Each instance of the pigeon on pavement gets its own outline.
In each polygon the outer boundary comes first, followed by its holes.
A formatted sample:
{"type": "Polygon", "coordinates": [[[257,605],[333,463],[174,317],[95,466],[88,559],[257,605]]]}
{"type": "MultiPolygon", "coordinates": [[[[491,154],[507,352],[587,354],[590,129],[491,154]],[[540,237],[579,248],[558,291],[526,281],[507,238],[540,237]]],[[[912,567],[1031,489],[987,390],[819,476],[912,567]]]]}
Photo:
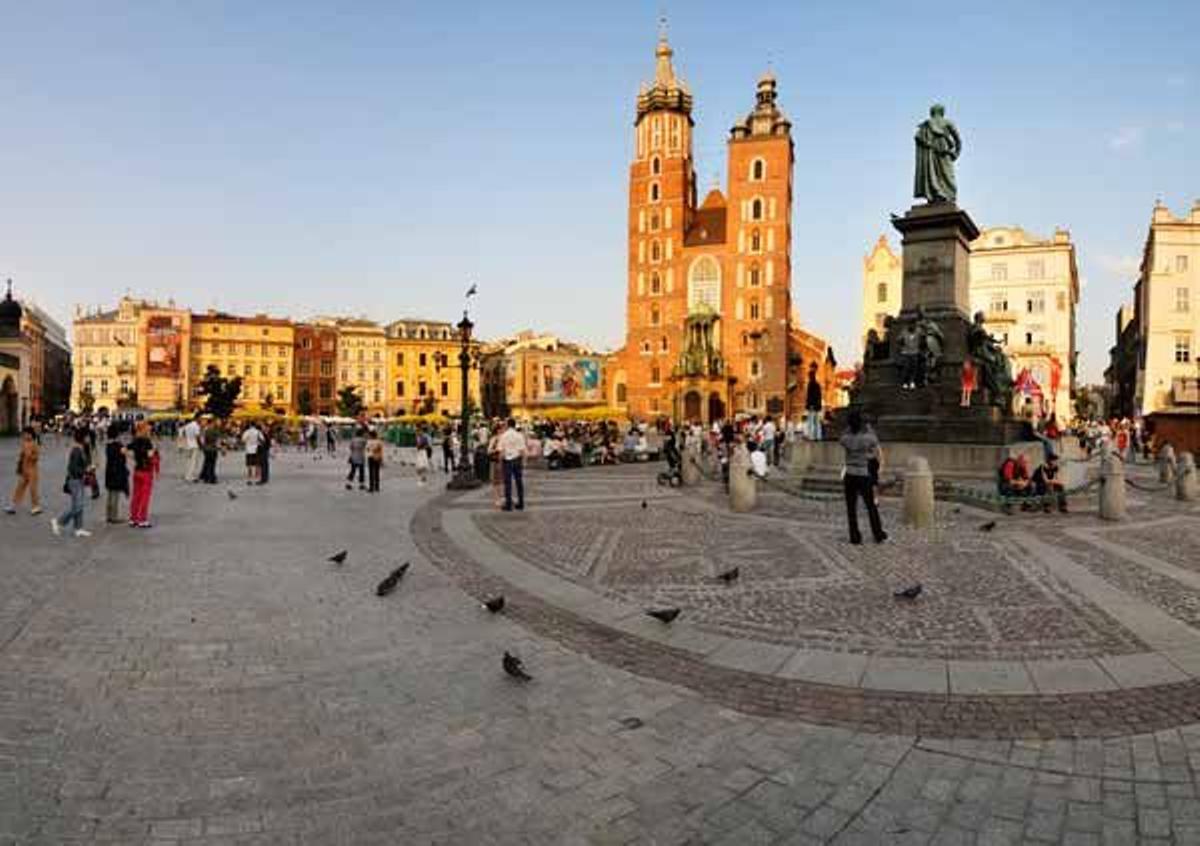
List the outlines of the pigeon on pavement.
{"type": "Polygon", "coordinates": [[[525,671],[522,660],[518,657],[506,651],[503,656],[502,665],[505,672],[510,676],[524,682],[531,681],[533,677],[525,671]]]}
{"type": "Polygon", "coordinates": [[[680,608],[675,607],[665,608],[647,610],[646,614],[660,621],[665,624],[669,624],[678,617],[681,612],[680,608]]]}
{"type": "Polygon", "coordinates": [[[231,489],[227,489],[227,495],[230,500],[235,500],[238,498],[236,493],[231,489]]]}
{"type": "Polygon", "coordinates": [[[376,592],[377,596],[384,597],[393,591],[403,577],[410,566],[410,562],[406,562],[397,568],[381,581],[377,587],[376,592]]]}
{"type": "Polygon", "coordinates": [[[729,585],[740,577],[740,567],[734,567],[717,575],[717,579],[729,585]]]}
{"type": "Polygon", "coordinates": [[[505,606],[505,599],[503,595],[497,595],[497,596],[489,598],[482,603],[483,607],[490,612],[494,614],[500,612],[505,606]]]}
{"type": "Polygon", "coordinates": [[[923,593],[923,586],[919,583],[915,584],[895,592],[894,596],[899,599],[914,600],[923,593]]]}
{"type": "Polygon", "coordinates": [[[330,556],[327,560],[336,564],[343,564],[348,555],[348,550],[342,550],[330,556]]]}
{"type": "Polygon", "coordinates": [[[980,526],[980,530],[985,532],[989,532],[995,529],[997,525],[996,521],[992,520],[980,526]]]}

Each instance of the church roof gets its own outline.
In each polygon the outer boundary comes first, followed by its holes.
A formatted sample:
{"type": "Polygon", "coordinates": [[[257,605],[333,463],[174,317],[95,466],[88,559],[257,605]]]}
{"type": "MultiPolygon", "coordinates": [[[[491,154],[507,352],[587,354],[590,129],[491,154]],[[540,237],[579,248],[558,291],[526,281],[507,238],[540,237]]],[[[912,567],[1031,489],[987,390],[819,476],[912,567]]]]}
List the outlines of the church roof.
{"type": "Polygon", "coordinates": [[[684,237],[684,246],[701,246],[726,243],[726,230],[727,210],[724,198],[719,190],[710,191],[701,207],[696,211],[691,224],[684,237]]]}

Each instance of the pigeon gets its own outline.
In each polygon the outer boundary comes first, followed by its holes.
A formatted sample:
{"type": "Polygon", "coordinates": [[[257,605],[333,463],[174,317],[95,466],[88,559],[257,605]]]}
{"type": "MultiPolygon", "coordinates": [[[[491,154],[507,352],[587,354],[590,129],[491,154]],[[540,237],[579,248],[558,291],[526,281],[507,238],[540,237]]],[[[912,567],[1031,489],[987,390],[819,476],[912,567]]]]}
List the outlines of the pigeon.
{"type": "Polygon", "coordinates": [[[505,599],[503,595],[497,595],[497,596],[489,598],[482,603],[482,607],[494,614],[500,612],[505,606],[505,599]]]}
{"type": "Polygon", "coordinates": [[[238,498],[236,493],[231,489],[227,489],[227,495],[230,500],[235,500],[238,498]]]}
{"type": "Polygon", "coordinates": [[[532,681],[532,676],[525,671],[522,660],[518,657],[506,651],[503,656],[502,665],[504,670],[508,675],[521,681],[532,681]]]}
{"type": "Polygon", "coordinates": [[[465,298],[469,298],[477,294],[477,285],[473,283],[470,287],[466,293],[465,298]]]}
{"type": "Polygon", "coordinates": [[[911,586],[895,592],[894,596],[899,599],[914,600],[921,595],[923,588],[922,583],[916,583],[911,586]]]}
{"type": "Polygon", "coordinates": [[[619,722],[622,727],[627,730],[635,730],[640,728],[644,725],[644,721],[635,716],[631,716],[620,719],[619,722]]]}
{"type": "Polygon", "coordinates": [[[410,566],[410,562],[405,562],[381,581],[376,590],[377,596],[384,597],[393,591],[403,577],[410,566]]]}
{"type": "Polygon", "coordinates": [[[727,584],[731,584],[734,581],[739,578],[740,572],[740,567],[733,567],[733,568],[721,573],[717,575],[717,579],[727,584]]]}
{"type": "Polygon", "coordinates": [[[652,617],[660,621],[665,624],[669,624],[678,617],[681,612],[680,608],[674,607],[669,608],[651,609],[646,611],[647,615],[652,617]]]}
{"type": "Polygon", "coordinates": [[[646,500],[642,500],[641,504],[641,508],[643,509],[647,509],[648,505],[646,500]]]}
{"type": "Polygon", "coordinates": [[[997,524],[994,520],[986,523],[980,526],[980,530],[986,532],[993,531],[997,524]]]}
{"type": "Polygon", "coordinates": [[[339,564],[343,564],[346,559],[348,554],[348,550],[342,550],[330,556],[327,560],[333,563],[339,564]]]}

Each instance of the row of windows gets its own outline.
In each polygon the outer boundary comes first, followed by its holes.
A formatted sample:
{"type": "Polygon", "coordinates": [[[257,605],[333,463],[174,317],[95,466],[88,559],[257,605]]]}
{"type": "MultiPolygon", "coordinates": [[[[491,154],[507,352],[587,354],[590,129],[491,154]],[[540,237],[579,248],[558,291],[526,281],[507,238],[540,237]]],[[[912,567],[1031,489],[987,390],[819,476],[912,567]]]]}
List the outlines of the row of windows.
{"type": "MultiPolygon", "coordinates": [[[[290,350],[287,345],[262,343],[260,344],[246,343],[241,348],[237,342],[227,342],[223,347],[222,342],[209,342],[209,354],[216,355],[226,354],[231,355],[239,355],[239,349],[244,350],[244,355],[250,357],[260,354],[264,357],[270,357],[272,345],[275,349],[275,355],[280,358],[285,358],[289,356],[290,350]]],[[[202,342],[194,341],[191,345],[192,352],[197,355],[203,354],[202,342]]]]}
{"type": "MultiPolygon", "coordinates": [[[[404,381],[400,380],[395,383],[395,396],[402,399],[406,394],[406,386],[404,381]]],[[[426,381],[422,380],[418,382],[416,397],[424,397],[428,395],[428,387],[426,381]]],[[[446,381],[441,381],[439,386],[440,392],[440,396],[444,398],[449,396],[449,383],[446,381]]]]}
{"type": "MultiPolygon", "coordinates": [[[[255,374],[254,365],[247,363],[242,366],[240,374],[238,363],[230,362],[224,366],[225,373],[230,376],[241,375],[246,378],[255,374]]],[[[287,366],[281,363],[276,366],[276,376],[281,377],[289,376],[287,366]]],[[[258,372],[261,377],[270,377],[270,367],[266,364],[260,364],[258,372]]],[[[194,375],[199,375],[202,369],[199,361],[192,360],[191,371],[194,375]]],[[[219,362],[212,362],[220,371],[222,366],[219,362]]],[[[208,363],[203,368],[207,369],[208,363]]]]}
{"type": "MultiPolygon", "coordinates": [[[[330,359],[324,359],[320,361],[320,375],[324,377],[332,377],[334,369],[334,362],[330,359]]],[[[297,364],[297,375],[302,376],[311,376],[311,361],[308,359],[300,359],[297,364]]]]}
{"type": "MultiPolygon", "coordinates": [[[[1041,259],[1026,261],[1026,278],[1031,279],[1041,279],[1045,278],[1045,262],[1041,259]]],[[[1005,262],[993,262],[991,265],[991,279],[994,281],[1007,281],[1009,277],[1008,272],[1008,264],[1005,262]]]]}
{"type": "MultiPolygon", "coordinates": [[[[333,351],[335,348],[335,342],[333,338],[327,338],[322,339],[321,347],[322,351],[333,351]]],[[[311,350],[313,346],[311,337],[306,336],[301,339],[300,344],[301,349],[307,350],[311,350]]]]}
{"type": "MultiPolygon", "coordinates": [[[[103,397],[110,396],[109,391],[110,383],[108,379],[99,379],[99,394],[95,394],[95,381],[91,379],[86,379],[83,383],[83,391],[94,396],[103,397]]],[[[126,395],[130,392],[130,385],[128,379],[121,379],[119,383],[119,391],[117,396],[126,395]]]]}
{"type": "MultiPolygon", "coordinates": [[[[372,362],[382,362],[382,350],[376,349],[373,351],[372,362]]],[[[365,356],[366,350],[360,348],[357,351],[357,361],[361,362],[365,361],[365,356]]],[[[351,351],[343,348],[342,355],[343,360],[349,361],[351,358],[351,351]]]]}
{"type": "MultiPolygon", "coordinates": [[[[1025,314],[1045,314],[1045,291],[1038,290],[1028,293],[1025,303],[1025,314]]],[[[997,313],[1009,311],[1009,302],[1007,293],[992,293],[988,308],[990,312],[997,313]]],[[[1067,292],[1058,291],[1056,295],[1056,307],[1058,311],[1065,311],[1067,307],[1067,292]]]]}
{"type": "MultiPolygon", "coordinates": [[[[98,357],[100,366],[110,366],[110,359],[107,352],[101,352],[98,356],[94,356],[91,351],[86,351],[83,357],[85,366],[93,366],[98,357]]],[[[130,352],[126,352],[121,355],[119,363],[121,365],[128,366],[132,365],[132,356],[130,352]]]]}
{"type": "MultiPolygon", "coordinates": [[[[361,368],[357,370],[358,382],[363,382],[367,380],[367,371],[361,368]]],[[[378,370],[371,371],[373,376],[372,382],[378,382],[383,381],[382,371],[378,370]]],[[[343,368],[340,372],[341,376],[341,380],[344,384],[349,381],[349,370],[343,368]]]]}
{"type": "MultiPolygon", "coordinates": [[[[748,177],[750,181],[764,181],[766,177],[766,163],[764,159],[760,158],[756,158],[750,163],[749,168],[748,177]]],[[[662,169],[661,158],[656,155],[651,159],[651,173],[656,176],[661,174],[662,169]]]]}
{"type": "MultiPolygon", "coordinates": [[[[434,352],[431,357],[425,352],[418,353],[418,367],[426,367],[432,361],[433,365],[440,368],[449,366],[449,355],[444,352],[434,352]]],[[[397,352],[395,356],[395,362],[396,366],[403,366],[405,361],[405,356],[403,352],[397,352]]]]}
{"type": "Polygon", "coordinates": [[[80,346],[93,345],[134,344],[136,332],[132,328],[128,329],[81,329],[76,332],[76,344],[80,346]]]}

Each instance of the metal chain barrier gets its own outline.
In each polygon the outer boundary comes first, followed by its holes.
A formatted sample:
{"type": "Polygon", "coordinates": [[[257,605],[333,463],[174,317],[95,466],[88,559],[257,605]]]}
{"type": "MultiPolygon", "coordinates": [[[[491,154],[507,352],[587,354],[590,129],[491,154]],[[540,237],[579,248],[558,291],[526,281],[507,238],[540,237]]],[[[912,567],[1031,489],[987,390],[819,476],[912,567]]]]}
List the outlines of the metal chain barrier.
{"type": "Polygon", "coordinates": [[[1173,488],[1173,483],[1165,483],[1149,484],[1136,482],[1129,478],[1125,479],[1126,484],[1134,489],[1146,492],[1159,492],[1173,488]]]}

